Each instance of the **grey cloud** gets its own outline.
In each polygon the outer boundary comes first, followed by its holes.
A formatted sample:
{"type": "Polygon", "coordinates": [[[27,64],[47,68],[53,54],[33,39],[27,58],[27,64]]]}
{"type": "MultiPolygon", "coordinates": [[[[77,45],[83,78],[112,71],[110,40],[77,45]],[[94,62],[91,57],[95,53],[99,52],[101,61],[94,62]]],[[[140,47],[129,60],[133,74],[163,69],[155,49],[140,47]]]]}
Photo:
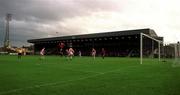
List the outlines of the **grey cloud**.
{"type": "Polygon", "coordinates": [[[41,0],[40,1],[36,0],[5,0],[3,1],[1,0],[0,3],[0,4],[4,6],[0,6],[1,15],[0,16],[2,17],[7,13],[12,13],[13,15],[13,19],[17,20],[30,21],[45,21],[56,20],[59,18],[57,17],[59,13],[55,10],[53,10],[53,7],[55,6],[50,6],[47,4],[43,4],[44,0],[43,1],[41,0]]]}
{"type": "Polygon", "coordinates": [[[0,5],[1,17],[2,17],[8,12],[14,14],[14,19],[18,20],[37,21],[37,22],[40,21],[44,22],[45,21],[54,21],[58,20],[75,16],[87,15],[88,13],[92,11],[105,10],[115,10],[115,9],[117,5],[116,3],[110,0],[62,0],[59,2],[57,2],[61,0],[2,0],[0,2],[1,7],[0,5]]]}
{"type": "Polygon", "coordinates": [[[52,25],[52,26],[58,21],[62,21],[65,19],[72,18],[77,16],[78,17],[86,15],[88,15],[92,12],[97,11],[112,11],[116,10],[117,4],[112,0],[0,0],[0,37],[1,43],[0,45],[2,45],[4,39],[5,29],[4,22],[6,13],[12,13],[12,16],[14,23],[12,23],[10,31],[11,32],[10,36],[11,39],[14,43],[15,46],[17,41],[19,43],[23,43],[27,44],[27,39],[46,37],[49,35],[54,34],[56,31],[60,33],[57,35],[65,35],[72,34],[73,30],[73,34],[77,34],[81,32],[78,32],[83,30],[75,28],[58,26],[58,30],[59,28],[60,30],[49,31],[49,34],[46,29],[41,28],[41,24],[45,24],[52,25]],[[18,22],[24,22],[22,23],[16,23],[18,22]]]}

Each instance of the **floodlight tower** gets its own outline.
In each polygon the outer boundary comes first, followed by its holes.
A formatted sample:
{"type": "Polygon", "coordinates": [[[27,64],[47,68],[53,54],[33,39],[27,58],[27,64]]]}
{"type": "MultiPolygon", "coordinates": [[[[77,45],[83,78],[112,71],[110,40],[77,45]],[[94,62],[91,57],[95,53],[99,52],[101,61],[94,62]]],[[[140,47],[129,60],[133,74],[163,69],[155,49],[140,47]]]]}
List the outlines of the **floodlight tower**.
{"type": "Polygon", "coordinates": [[[12,14],[8,14],[10,13],[6,14],[6,31],[4,43],[4,48],[6,48],[10,47],[9,33],[9,21],[11,21],[12,14]]]}

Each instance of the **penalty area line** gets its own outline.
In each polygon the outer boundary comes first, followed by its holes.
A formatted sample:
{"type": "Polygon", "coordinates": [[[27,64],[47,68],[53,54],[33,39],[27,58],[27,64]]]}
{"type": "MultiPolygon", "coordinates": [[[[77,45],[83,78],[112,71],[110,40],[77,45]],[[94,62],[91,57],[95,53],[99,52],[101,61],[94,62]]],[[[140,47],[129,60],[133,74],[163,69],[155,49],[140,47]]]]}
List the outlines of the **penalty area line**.
{"type": "MultiPolygon", "coordinates": [[[[72,82],[86,79],[91,78],[92,78],[102,75],[109,73],[117,72],[118,71],[122,69],[115,69],[117,70],[107,71],[109,72],[100,73],[90,76],[86,77],[82,77],[77,79],[64,81],[51,83],[47,83],[38,85],[34,85],[34,86],[27,87],[16,89],[11,90],[2,92],[0,92],[0,95],[3,95],[11,93],[15,93],[19,91],[22,91],[28,89],[40,88],[41,87],[52,86],[60,84],[66,85],[71,84],[68,82],[72,82]]],[[[129,66],[126,68],[134,67],[136,66],[129,66]]]]}
{"type": "Polygon", "coordinates": [[[60,84],[64,84],[64,85],[69,83],[67,82],[72,82],[86,79],[95,77],[103,74],[96,74],[91,76],[85,77],[84,77],[72,80],[64,81],[51,83],[47,83],[39,85],[35,85],[33,86],[27,87],[16,89],[11,90],[3,92],[0,92],[0,95],[8,94],[11,93],[15,93],[19,91],[22,91],[28,89],[38,88],[43,87],[56,85],[60,84]]]}

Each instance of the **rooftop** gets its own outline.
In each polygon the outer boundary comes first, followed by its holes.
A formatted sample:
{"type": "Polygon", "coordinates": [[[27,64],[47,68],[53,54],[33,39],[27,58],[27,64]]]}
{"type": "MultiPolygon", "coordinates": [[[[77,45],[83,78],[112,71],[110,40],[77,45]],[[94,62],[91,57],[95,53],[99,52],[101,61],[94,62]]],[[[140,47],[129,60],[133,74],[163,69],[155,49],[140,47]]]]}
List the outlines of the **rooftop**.
{"type": "Polygon", "coordinates": [[[106,32],[100,33],[86,34],[76,35],[66,36],[54,37],[48,38],[32,39],[28,40],[29,43],[43,42],[46,41],[54,41],[63,40],[78,39],[93,38],[108,37],[122,36],[129,35],[140,35],[138,34],[143,33],[156,38],[157,37],[158,37],[154,30],[147,28],[146,29],[142,29],[130,30],[118,31],[106,32]]]}

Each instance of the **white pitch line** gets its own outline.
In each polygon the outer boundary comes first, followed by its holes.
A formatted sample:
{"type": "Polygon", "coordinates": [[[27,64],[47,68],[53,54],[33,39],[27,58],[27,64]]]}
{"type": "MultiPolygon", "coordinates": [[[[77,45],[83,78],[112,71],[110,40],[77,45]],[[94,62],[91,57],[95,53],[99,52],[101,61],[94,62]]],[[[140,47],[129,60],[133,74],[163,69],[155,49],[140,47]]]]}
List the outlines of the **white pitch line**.
{"type": "MultiPolygon", "coordinates": [[[[78,79],[63,81],[59,82],[49,83],[38,85],[36,85],[28,87],[16,89],[11,90],[3,92],[0,92],[0,95],[2,95],[16,92],[21,91],[28,89],[38,88],[47,86],[51,86],[59,84],[67,83],[68,84],[70,82],[82,80],[95,77],[105,74],[115,72],[120,70],[122,69],[117,69],[115,70],[110,71],[103,73],[101,73],[86,77],[83,77],[78,79]]],[[[131,67],[137,67],[135,66],[128,66],[128,68],[131,67]]]]}
{"type": "Polygon", "coordinates": [[[102,75],[100,74],[95,74],[97,75],[87,76],[89,77],[84,77],[77,79],[73,80],[63,81],[59,82],[49,83],[38,85],[36,85],[28,87],[16,89],[11,90],[4,92],[0,92],[0,95],[2,95],[15,92],[22,91],[26,89],[41,88],[39,87],[51,86],[59,84],[68,83],[66,82],[71,82],[75,81],[82,80],[95,77],[99,75],[102,75]]]}
{"type": "Polygon", "coordinates": [[[86,73],[91,73],[102,74],[101,72],[88,71],[76,70],[69,68],[60,68],[65,70],[76,71],[86,73]]]}

